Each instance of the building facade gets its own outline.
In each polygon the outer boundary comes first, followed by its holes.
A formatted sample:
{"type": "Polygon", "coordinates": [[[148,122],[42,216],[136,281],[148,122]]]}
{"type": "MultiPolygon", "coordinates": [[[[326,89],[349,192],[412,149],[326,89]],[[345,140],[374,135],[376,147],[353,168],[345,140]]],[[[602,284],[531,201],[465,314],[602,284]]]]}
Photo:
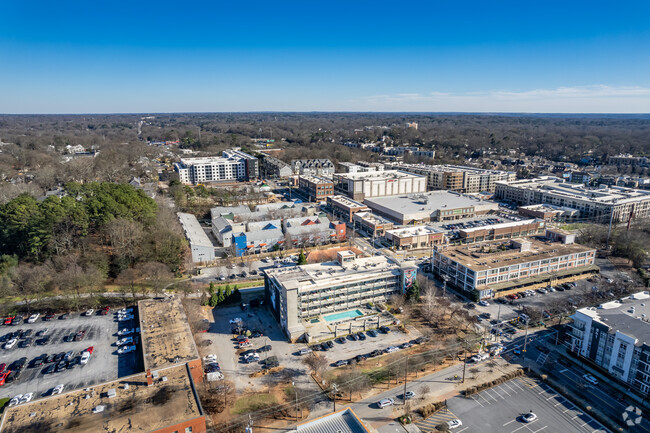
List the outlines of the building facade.
{"type": "Polygon", "coordinates": [[[543,220],[535,219],[530,220],[515,221],[504,223],[494,224],[485,226],[461,229],[458,231],[459,235],[459,242],[463,244],[469,244],[487,241],[496,241],[523,237],[544,235],[546,232],[546,224],[543,220]]]}
{"type": "Polygon", "coordinates": [[[290,165],[283,161],[279,159],[269,155],[264,157],[262,164],[262,169],[265,177],[274,178],[285,178],[289,177],[293,175],[293,171],[290,165]]]}
{"type": "Polygon", "coordinates": [[[298,181],[299,192],[310,201],[315,202],[319,202],[327,200],[328,197],[334,195],[334,184],[330,179],[317,176],[299,176],[298,181]]]}
{"type": "Polygon", "coordinates": [[[442,231],[430,226],[418,226],[387,230],[384,236],[387,242],[392,246],[399,250],[412,250],[430,248],[436,245],[444,244],[445,240],[445,236],[442,231]]]}
{"type": "Polygon", "coordinates": [[[568,348],[574,353],[607,371],[611,377],[646,395],[650,392],[650,345],[646,342],[650,341],[650,309],[646,304],[650,305],[650,295],[647,291],[636,293],[620,300],[608,302],[595,307],[582,308],[572,315],[573,322],[568,325],[568,348]]]}
{"type": "Polygon", "coordinates": [[[334,164],[328,159],[304,159],[300,160],[293,160],[291,164],[294,174],[299,175],[328,176],[333,175],[335,171],[334,164]]]}
{"type": "Polygon", "coordinates": [[[368,212],[370,209],[362,203],[353,200],[347,197],[340,195],[332,196],[327,198],[327,202],[332,211],[333,215],[348,223],[353,222],[353,215],[358,212],[368,212]]]}
{"type": "Polygon", "coordinates": [[[369,212],[358,212],[353,215],[353,223],[354,229],[371,236],[378,237],[384,236],[387,231],[394,228],[394,223],[387,219],[369,212]]]}
{"type": "Polygon", "coordinates": [[[393,294],[404,293],[415,281],[418,269],[410,264],[401,266],[382,256],[363,258],[357,258],[352,251],[340,251],[337,255],[337,261],[284,268],[274,268],[265,270],[265,295],[267,304],[290,341],[295,341],[305,336],[306,329],[303,323],[317,318],[327,321],[327,315],[356,309],[369,303],[386,302],[393,294]]]}
{"type": "Polygon", "coordinates": [[[516,180],[516,173],[509,171],[492,170],[475,168],[466,166],[444,165],[431,165],[396,163],[389,163],[386,167],[395,170],[400,170],[422,175],[427,177],[427,185],[429,190],[447,190],[473,194],[483,192],[495,192],[496,182],[510,182],[516,180]]]}
{"type": "Polygon", "coordinates": [[[482,299],[505,296],[527,289],[534,289],[564,282],[587,278],[599,271],[598,267],[594,265],[595,249],[575,244],[567,244],[543,242],[535,239],[520,238],[506,241],[499,241],[452,247],[436,247],[433,252],[432,263],[433,273],[461,292],[476,299],[482,299]]]}
{"type": "Polygon", "coordinates": [[[174,170],[178,173],[180,182],[184,184],[194,184],[231,181],[244,181],[254,179],[259,177],[259,163],[257,158],[235,149],[233,150],[224,151],[222,157],[209,157],[181,158],[180,162],[174,164],[174,170]]]}
{"type": "Polygon", "coordinates": [[[545,177],[535,179],[523,180],[507,183],[498,183],[495,192],[496,199],[513,202],[521,206],[541,204],[549,204],[557,206],[574,208],[579,211],[579,218],[597,222],[618,222],[625,221],[631,218],[645,218],[650,216],[650,191],[618,187],[609,187],[602,185],[598,188],[592,188],[582,185],[565,183],[562,179],[554,177],[545,177]]]}
{"type": "Polygon", "coordinates": [[[209,262],[215,259],[215,248],[207,235],[204,231],[194,214],[182,213],[177,214],[180,223],[183,228],[186,237],[188,241],[192,256],[192,260],[194,263],[203,262],[209,262]]]}
{"type": "Polygon", "coordinates": [[[420,175],[394,170],[385,170],[387,171],[345,173],[341,173],[333,175],[334,187],[336,194],[346,195],[354,200],[361,201],[368,198],[406,194],[421,193],[426,191],[426,178],[420,175]]]}

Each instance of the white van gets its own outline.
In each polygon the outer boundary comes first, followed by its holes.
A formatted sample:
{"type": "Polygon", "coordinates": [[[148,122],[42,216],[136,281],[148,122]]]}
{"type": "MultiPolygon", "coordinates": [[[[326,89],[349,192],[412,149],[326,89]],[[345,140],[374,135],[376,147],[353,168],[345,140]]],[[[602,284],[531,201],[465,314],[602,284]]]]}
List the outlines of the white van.
{"type": "Polygon", "coordinates": [[[390,398],[386,398],[379,401],[377,404],[379,408],[383,408],[388,406],[392,406],[394,404],[394,400],[390,398]]]}

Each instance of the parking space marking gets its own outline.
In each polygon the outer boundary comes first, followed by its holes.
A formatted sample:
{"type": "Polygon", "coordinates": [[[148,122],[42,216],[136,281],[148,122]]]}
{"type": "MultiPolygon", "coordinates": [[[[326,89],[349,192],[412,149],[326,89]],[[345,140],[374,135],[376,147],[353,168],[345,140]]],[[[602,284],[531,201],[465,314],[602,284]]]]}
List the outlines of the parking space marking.
{"type": "Polygon", "coordinates": [[[539,429],[534,431],[533,433],[537,433],[547,428],[549,426],[545,426],[539,429]]]}
{"type": "Polygon", "coordinates": [[[484,405],[477,400],[472,396],[471,395],[471,399],[475,401],[476,403],[482,407],[486,407],[484,405]]]}
{"type": "Polygon", "coordinates": [[[509,421],[504,424],[503,425],[504,428],[505,426],[514,422],[516,422],[516,419],[512,419],[514,420],[509,421]]]}
{"type": "Polygon", "coordinates": [[[529,426],[537,422],[537,420],[535,420],[530,423],[526,424],[524,424],[516,429],[511,431],[511,433],[515,433],[515,432],[528,427],[529,429],[529,426]]]}

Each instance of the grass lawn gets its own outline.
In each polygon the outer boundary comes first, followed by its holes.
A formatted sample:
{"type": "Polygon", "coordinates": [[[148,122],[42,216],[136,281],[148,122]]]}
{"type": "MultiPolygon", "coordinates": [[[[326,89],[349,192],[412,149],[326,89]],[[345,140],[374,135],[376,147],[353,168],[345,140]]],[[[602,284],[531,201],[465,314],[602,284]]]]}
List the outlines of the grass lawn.
{"type": "Polygon", "coordinates": [[[215,283],[215,289],[223,288],[227,285],[230,285],[231,289],[234,290],[235,286],[239,289],[243,289],[245,288],[262,286],[264,284],[264,280],[256,280],[254,281],[247,281],[241,282],[237,281],[226,283],[221,283],[219,284],[215,283]]]}
{"type": "Polygon", "coordinates": [[[10,398],[0,398],[0,413],[2,413],[4,411],[5,407],[10,400],[10,398]]]}
{"type": "Polygon", "coordinates": [[[236,401],[231,411],[232,414],[238,415],[250,412],[253,412],[278,403],[276,396],[266,393],[257,393],[252,395],[242,397],[236,401]]]}

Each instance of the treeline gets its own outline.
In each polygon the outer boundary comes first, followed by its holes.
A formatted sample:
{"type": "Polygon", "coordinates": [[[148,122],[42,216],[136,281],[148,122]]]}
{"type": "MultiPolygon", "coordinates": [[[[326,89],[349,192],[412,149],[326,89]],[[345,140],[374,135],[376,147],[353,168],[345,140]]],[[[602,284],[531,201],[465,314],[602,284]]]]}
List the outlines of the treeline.
{"type": "Polygon", "coordinates": [[[135,291],[162,290],[182,270],[187,252],[187,246],[174,213],[166,206],[160,206],[141,191],[127,184],[100,183],[78,184],[66,184],[64,197],[49,197],[41,201],[25,194],[0,205],[0,295],[14,295],[33,300],[46,293],[59,292],[71,296],[78,302],[81,295],[98,293],[109,279],[135,295],[135,291]]]}

